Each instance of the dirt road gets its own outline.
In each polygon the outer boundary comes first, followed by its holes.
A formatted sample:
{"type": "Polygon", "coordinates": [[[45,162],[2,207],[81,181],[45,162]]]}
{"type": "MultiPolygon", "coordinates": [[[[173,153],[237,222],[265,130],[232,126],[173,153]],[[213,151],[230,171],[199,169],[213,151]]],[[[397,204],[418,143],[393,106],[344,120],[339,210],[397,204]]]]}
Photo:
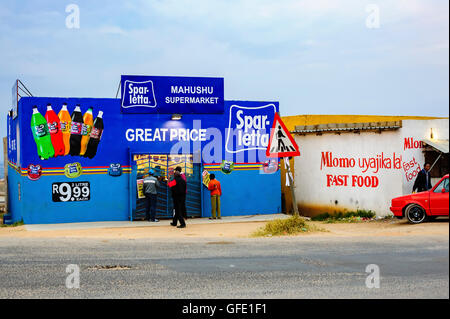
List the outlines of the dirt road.
{"type": "MultiPolygon", "coordinates": [[[[160,238],[209,238],[213,237],[224,238],[241,238],[250,237],[253,232],[259,228],[264,226],[265,222],[220,223],[202,224],[192,224],[184,229],[178,229],[170,226],[148,227],[143,221],[143,227],[106,228],[92,229],[66,230],[27,231],[24,226],[0,228],[0,238],[5,237],[32,238],[94,238],[117,239],[160,238]]],[[[449,237],[449,226],[448,219],[439,219],[432,222],[416,225],[412,225],[403,220],[397,220],[372,221],[353,223],[339,223],[329,224],[322,222],[308,222],[325,230],[324,232],[319,232],[303,233],[295,236],[322,237],[357,237],[380,236],[406,236],[429,235],[441,235],[449,237]]]]}

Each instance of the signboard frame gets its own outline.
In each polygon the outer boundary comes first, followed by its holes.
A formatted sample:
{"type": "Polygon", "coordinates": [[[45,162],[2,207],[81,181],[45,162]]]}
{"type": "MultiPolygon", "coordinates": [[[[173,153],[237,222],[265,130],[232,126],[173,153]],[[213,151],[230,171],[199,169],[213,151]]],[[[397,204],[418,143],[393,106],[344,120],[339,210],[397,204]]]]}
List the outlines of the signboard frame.
{"type": "Polygon", "coordinates": [[[121,96],[120,101],[122,113],[167,114],[223,114],[225,109],[224,90],[224,77],[188,77],[166,76],[123,75],[122,75],[120,84],[121,96]]]}

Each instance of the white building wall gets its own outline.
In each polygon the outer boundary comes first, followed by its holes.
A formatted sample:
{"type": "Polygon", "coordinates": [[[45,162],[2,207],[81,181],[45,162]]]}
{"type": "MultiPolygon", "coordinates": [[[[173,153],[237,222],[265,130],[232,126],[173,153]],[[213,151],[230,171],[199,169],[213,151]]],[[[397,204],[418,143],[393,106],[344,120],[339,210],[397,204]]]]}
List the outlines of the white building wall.
{"type": "MultiPolygon", "coordinates": [[[[419,141],[424,138],[431,139],[431,132],[433,132],[433,139],[449,139],[449,122],[446,118],[441,120],[424,120],[420,121],[416,120],[409,120],[403,121],[403,125],[401,132],[402,141],[405,142],[405,138],[411,140],[411,138],[415,141],[419,141]]],[[[403,194],[411,193],[418,168],[416,164],[413,168],[408,168],[407,164],[405,166],[403,180],[403,194]]],[[[405,163],[418,158],[420,159],[420,168],[423,168],[424,160],[424,155],[421,149],[414,148],[410,149],[406,148],[404,142],[402,148],[404,151],[403,159],[405,163]]],[[[433,185],[441,178],[434,178],[432,181],[433,185]]]]}
{"type": "Polygon", "coordinates": [[[421,139],[430,137],[431,127],[435,138],[448,138],[448,120],[409,120],[404,122],[401,129],[393,131],[383,131],[382,133],[368,132],[358,134],[352,133],[331,134],[327,133],[319,136],[315,134],[301,135],[295,135],[295,139],[300,148],[301,156],[295,158],[295,180],[297,203],[302,214],[311,216],[319,213],[362,209],[375,211],[380,217],[390,214],[389,206],[392,198],[411,192],[415,178],[414,171],[422,168],[424,160],[424,155],[421,148],[405,148],[405,138],[412,138],[412,145],[418,146],[421,139]],[[334,163],[325,160],[328,155],[334,163]],[[410,181],[406,178],[409,173],[410,181]]]}

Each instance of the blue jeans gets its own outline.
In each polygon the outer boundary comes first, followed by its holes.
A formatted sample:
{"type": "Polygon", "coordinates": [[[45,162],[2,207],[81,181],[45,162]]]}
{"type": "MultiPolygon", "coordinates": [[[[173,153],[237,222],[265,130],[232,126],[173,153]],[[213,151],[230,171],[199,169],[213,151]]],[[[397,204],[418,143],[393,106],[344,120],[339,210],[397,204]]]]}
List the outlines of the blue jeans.
{"type": "Polygon", "coordinates": [[[155,220],[156,216],[157,196],[157,194],[145,194],[146,200],[146,219],[155,220]]]}

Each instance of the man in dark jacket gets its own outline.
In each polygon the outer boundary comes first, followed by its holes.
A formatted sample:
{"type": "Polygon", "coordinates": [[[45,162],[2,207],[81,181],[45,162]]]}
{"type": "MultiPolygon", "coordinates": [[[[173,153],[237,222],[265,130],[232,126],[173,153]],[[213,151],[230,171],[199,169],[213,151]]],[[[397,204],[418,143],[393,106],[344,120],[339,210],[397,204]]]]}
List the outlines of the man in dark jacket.
{"type": "Polygon", "coordinates": [[[156,217],[157,198],[158,190],[160,184],[158,180],[154,175],[154,172],[151,168],[148,176],[144,178],[144,192],[146,199],[146,220],[153,222],[157,222],[159,221],[156,217]]]}
{"type": "MultiPolygon", "coordinates": [[[[187,219],[186,199],[187,191],[187,187],[186,188],[186,193],[183,200],[183,218],[186,219],[187,219]]],[[[186,183],[187,186],[187,184],[187,179],[185,173],[182,173],[182,171],[181,167],[177,166],[175,170],[176,170],[181,173],[180,174],[180,175],[186,183]]]]}
{"type": "Polygon", "coordinates": [[[174,179],[168,184],[171,189],[173,202],[175,213],[173,220],[171,224],[173,226],[177,226],[178,220],[180,224],[177,228],[185,228],[186,226],[183,216],[183,212],[184,202],[186,194],[186,183],[182,177],[180,170],[174,169],[174,179]]]}
{"type": "Polygon", "coordinates": [[[430,163],[425,163],[424,168],[418,174],[413,186],[413,192],[418,191],[418,192],[422,192],[430,190],[432,187],[431,181],[430,172],[429,173],[431,167],[430,163]]]}

